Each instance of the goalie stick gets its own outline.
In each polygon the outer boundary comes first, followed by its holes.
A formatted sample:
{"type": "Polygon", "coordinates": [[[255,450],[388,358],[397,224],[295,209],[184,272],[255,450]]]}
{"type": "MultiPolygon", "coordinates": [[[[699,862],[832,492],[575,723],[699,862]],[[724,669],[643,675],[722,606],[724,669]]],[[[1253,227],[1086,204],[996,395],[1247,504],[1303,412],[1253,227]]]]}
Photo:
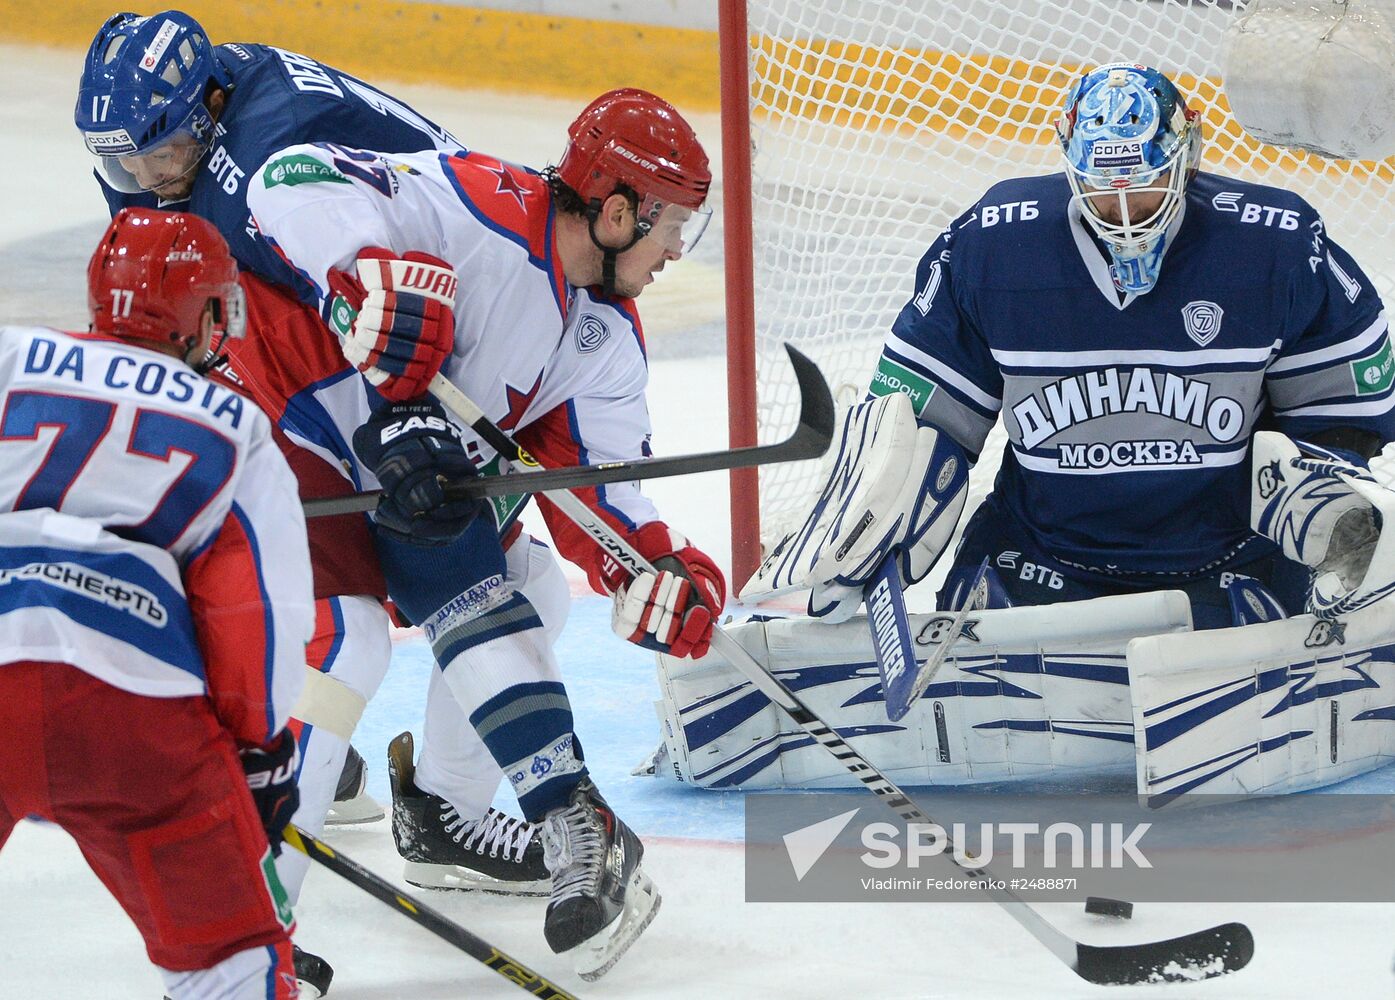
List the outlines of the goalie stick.
{"type": "Polygon", "coordinates": [[[284,843],[331,870],[359,888],[383,902],[500,975],[530,995],[548,1000],[578,1000],[575,996],[554,984],[522,963],[489,944],[437,911],[399,890],[389,882],[338,852],[314,836],[291,824],[281,833],[284,843]]]}
{"type": "MultiPolygon", "coordinates": [[[[833,435],[834,405],[830,391],[816,364],[788,344],[784,345],[794,370],[800,395],[800,413],[795,431],[783,441],[767,445],[675,456],[541,470],[536,461],[514,446],[499,451],[512,459],[516,451],[527,475],[535,478],[525,482],[511,476],[481,477],[445,485],[447,500],[591,487],[608,483],[677,476],[815,458],[826,452],[833,435]]],[[[374,490],[338,497],[308,500],[303,503],[306,518],[372,510],[376,505],[380,491],[374,490]]],[[[499,448],[477,425],[486,416],[470,403],[468,426],[493,446],[499,448]]]]}
{"type": "MultiPolygon", "coordinates": [[[[927,660],[921,664],[908,684],[904,683],[898,690],[895,700],[890,689],[886,690],[886,697],[888,716],[894,721],[904,716],[933,680],[948,657],[950,651],[960,638],[967,616],[973,611],[987,608],[987,597],[984,581],[988,566],[988,560],[985,556],[968,590],[962,607],[951,620],[942,642],[927,660]],[[893,716],[892,711],[900,712],[893,716]]],[[[903,606],[898,628],[904,627],[908,635],[909,626],[905,619],[903,606]]],[[[899,576],[893,582],[899,590],[899,576]]]]}
{"type": "MultiPolygon", "coordinates": [[[[1090,945],[1069,937],[984,868],[970,868],[955,861],[952,843],[941,856],[973,878],[986,880],[986,893],[1036,939],[1081,978],[1103,986],[1158,982],[1184,982],[1211,978],[1243,968],[1253,956],[1254,942],[1249,928],[1235,921],[1171,939],[1127,945],[1090,945]]],[[[905,822],[951,829],[952,824],[936,823],[893,782],[858,753],[782,682],[769,673],[734,639],[718,626],[713,629],[712,646],[809,735],[819,742],[905,822]]],[[[651,564],[573,494],[563,490],[547,493],[548,499],[632,575],[654,571],[651,564]]],[[[438,373],[428,390],[522,472],[532,458],[455,386],[438,373]]]]}

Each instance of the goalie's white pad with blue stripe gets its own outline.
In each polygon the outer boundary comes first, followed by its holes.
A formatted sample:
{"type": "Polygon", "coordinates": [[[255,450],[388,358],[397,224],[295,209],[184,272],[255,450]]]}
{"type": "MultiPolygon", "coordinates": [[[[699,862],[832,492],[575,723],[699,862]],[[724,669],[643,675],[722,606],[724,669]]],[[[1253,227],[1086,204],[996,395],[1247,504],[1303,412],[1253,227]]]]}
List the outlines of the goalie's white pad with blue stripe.
{"type": "Polygon", "coordinates": [[[1395,598],[1387,598],[1334,622],[1308,615],[1238,628],[1136,639],[1127,651],[1135,720],[1138,792],[1160,806],[1182,793],[1271,794],[1301,791],[1353,777],[1395,760],[1395,598]]]}
{"type": "MultiPolygon", "coordinates": [[[[1166,591],[1057,605],[976,612],[965,618],[957,644],[930,686],[898,723],[888,720],[868,628],[862,615],[835,626],[800,618],[743,623],[728,632],[857,749],[899,784],[964,783],[1100,773],[1127,778],[1133,771],[1132,721],[1125,648],[1134,635],[1190,630],[1190,607],[1183,592],[1166,591]]],[[[854,787],[858,781],[714,651],[698,661],[659,656],[659,680],[663,698],[657,704],[664,741],[653,773],[709,788],[854,787]]],[[[946,640],[953,614],[911,614],[910,625],[921,660],[946,640]]]]}

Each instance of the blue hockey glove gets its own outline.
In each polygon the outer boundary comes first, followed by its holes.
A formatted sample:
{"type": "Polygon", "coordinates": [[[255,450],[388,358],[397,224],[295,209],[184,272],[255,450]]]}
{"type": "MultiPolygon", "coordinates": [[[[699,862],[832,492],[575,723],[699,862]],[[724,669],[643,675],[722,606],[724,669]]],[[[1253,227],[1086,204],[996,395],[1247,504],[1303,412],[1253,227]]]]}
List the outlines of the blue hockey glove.
{"type": "Polygon", "coordinates": [[[421,545],[444,544],[459,536],[474,518],[487,513],[490,507],[485,499],[447,500],[442,484],[478,475],[475,466],[466,455],[458,431],[435,399],[424,396],[412,401],[388,404],[379,409],[354,433],[353,447],[360,460],[375,472],[383,491],[376,511],[377,528],[395,540],[421,545]]]}
{"type": "Polygon", "coordinates": [[[290,822],[299,805],[299,793],[295,778],[297,767],[298,748],[296,741],[285,728],[265,746],[248,748],[240,751],[241,762],[251,794],[274,855],[280,856],[281,833],[290,822]]]}

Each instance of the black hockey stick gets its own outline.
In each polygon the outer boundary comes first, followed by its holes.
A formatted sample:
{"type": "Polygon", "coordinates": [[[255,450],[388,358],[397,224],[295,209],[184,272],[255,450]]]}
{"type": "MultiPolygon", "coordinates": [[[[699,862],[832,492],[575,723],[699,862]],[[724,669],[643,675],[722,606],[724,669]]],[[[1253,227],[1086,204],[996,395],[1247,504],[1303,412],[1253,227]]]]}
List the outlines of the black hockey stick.
{"type": "MultiPolygon", "coordinates": [[[[1086,944],[1069,937],[984,868],[970,868],[955,861],[953,845],[948,843],[941,856],[990,887],[984,891],[1023,927],[1081,978],[1100,985],[1196,981],[1243,969],[1253,956],[1254,942],[1250,930],[1242,923],[1229,923],[1168,940],[1130,945],[1099,946],[1086,944]]],[[[767,671],[731,636],[717,626],[713,631],[712,648],[722,653],[752,684],[786,712],[791,719],[834,755],[840,763],[906,822],[952,829],[951,823],[936,823],[884,774],[867,761],[782,682],[767,671]]],[[[576,496],[564,490],[546,494],[553,503],[631,575],[654,571],[650,564],[576,496]]],[[[530,457],[502,430],[488,421],[460,390],[438,375],[430,390],[504,457],[521,466],[530,457]]]]}
{"type": "Polygon", "coordinates": [[[331,848],[322,841],[292,824],[283,829],[282,837],[284,842],[409,918],[445,941],[474,958],[530,995],[548,1000],[578,1000],[573,994],[557,986],[522,963],[489,944],[437,911],[398,890],[389,882],[331,848]]]}
{"type": "MultiPolygon", "coordinates": [[[[510,476],[481,477],[447,485],[445,491],[448,499],[532,493],[691,474],[813,458],[823,455],[831,441],[834,423],[834,406],[830,390],[815,363],[786,343],[785,347],[794,370],[800,394],[799,424],[789,438],[774,444],[676,456],[541,470],[534,459],[512,444],[506,449],[501,448],[480,428],[481,421],[493,427],[472,403],[470,428],[512,460],[522,461],[532,479],[526,481],[510,476]]],[[[304,501],[304,516],[315,517],[371,510],[376,506],[380,491],[373,490],[340,497],[304,501]]]]}

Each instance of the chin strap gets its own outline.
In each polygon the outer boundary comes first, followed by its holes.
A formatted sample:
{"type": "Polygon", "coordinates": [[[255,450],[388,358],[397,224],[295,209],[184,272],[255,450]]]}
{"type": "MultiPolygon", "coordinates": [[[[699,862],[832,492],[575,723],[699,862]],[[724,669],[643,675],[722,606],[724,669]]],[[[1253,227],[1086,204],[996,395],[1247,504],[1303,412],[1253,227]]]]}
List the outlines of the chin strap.
{"type": "Polygon", "coordinates": [[[217,342],[210,347],[203,358],[197,362],[189,360],[188,355],[192,350],[186,353],[184,360],[193,368],[196,373],[203,375],[213,370],[223,367],[228,362],[229,356],[221,351],[229,336],[225,330],[220,336],[217,342]]]}
{"type": "Polygon", "coordinates": [[[648,224],[636,222],[630,240],[620,248],[609,247],[600,241],[595,230],[602,204],[599,199],[593,199],[588,207],[587,214],[589,235],[594,245],[602,251],[602,291],[605,296],[612,297],[616,296],[615,280],[616,262],[619,255],[629,250],[648,233],[648,224]]]}

